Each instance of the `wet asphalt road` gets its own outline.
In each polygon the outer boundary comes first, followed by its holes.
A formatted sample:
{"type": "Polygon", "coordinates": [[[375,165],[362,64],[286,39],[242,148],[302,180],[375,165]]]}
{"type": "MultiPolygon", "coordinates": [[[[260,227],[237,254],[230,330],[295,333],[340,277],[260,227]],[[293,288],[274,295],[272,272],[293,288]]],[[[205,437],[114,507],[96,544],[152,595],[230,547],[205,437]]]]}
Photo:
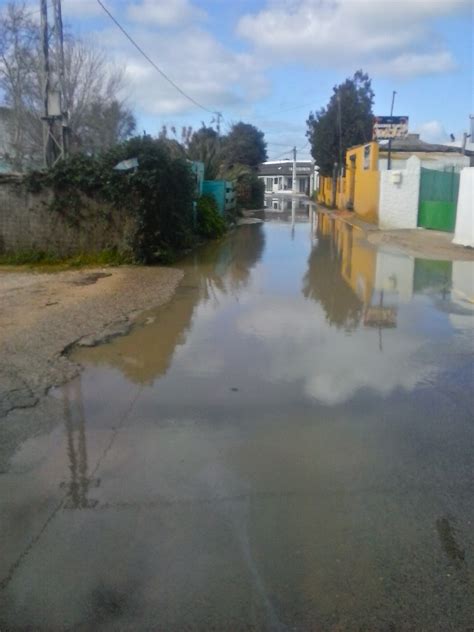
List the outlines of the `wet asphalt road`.
{"type": "Polygon", "coordinates": [[[42,434],[27,436],[0,478],[0,630],[264,630],[465,632],[474,626],[473,379],[473,263],[437,262],[388,253],[367,244],[355,228],[310,213],[299,200],[293,211],[269,213],[265,225],[243,226],[223,241],[194,253],[183,262],[184,278],[172,302],[144,315],[142,326],[107,345],[77,352],[73,358],[86,366],[81,376],[50,395],[63,409],[63,423],[42,434]]]}

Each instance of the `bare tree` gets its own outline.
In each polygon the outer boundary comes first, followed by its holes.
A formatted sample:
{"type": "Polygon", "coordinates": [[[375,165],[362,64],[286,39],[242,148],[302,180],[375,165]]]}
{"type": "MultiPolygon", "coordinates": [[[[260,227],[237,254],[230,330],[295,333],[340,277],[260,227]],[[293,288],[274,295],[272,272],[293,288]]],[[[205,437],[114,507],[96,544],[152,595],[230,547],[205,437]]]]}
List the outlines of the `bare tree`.
{"type": "MultiPolygon", "coordinates": [[[[63,107],[68,113],[72,149],[92,153],[105,149],[129,136],[135,130],[135,118],[121,96],[125,85],[124,70],[116,68],[104,52],[92,41],[84,41],[69,34],[64,41],[65,74],[64,81],[63,107]]],[[[9,136],[10,160],[15,169],[21,170],[37,161],[41,155],[42,141],[43,76],[39,40],[39,25],[32,20],[23,3],[11,2],[0,16],[0,90],[4,103],[10,109],[9,136]]],[[[53,68],[56,62],[57,53],[53,48],[51,56],[53,68]]]]}
{"type": "Polygon", "coordinates": [[[31,159],[31,154],[35,152],[27,132],[35,111],[29,108],[30,98],[29,90],[35,80],[34,71],[35,59],[35,53],[38,49],[38,33],[33,23],[26,13],[24,4],[17,5],[10,2],[0,17],[0,88],[6,108],[3,112],[5,133],[7,137],[4,141],[4,152],[15,170],[22,170],[25,161],[31,159]]]}

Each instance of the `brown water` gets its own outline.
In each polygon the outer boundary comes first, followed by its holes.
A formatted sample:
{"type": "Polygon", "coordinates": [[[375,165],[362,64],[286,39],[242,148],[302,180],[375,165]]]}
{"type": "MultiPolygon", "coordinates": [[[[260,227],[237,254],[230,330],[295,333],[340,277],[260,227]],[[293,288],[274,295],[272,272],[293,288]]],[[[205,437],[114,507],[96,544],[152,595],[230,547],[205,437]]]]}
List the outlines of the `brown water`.
{"type": "Polygon", "coordinates": [[[64,402],[64,424],[49,434],[27,439],[0,480],[1,516],[0,591],[0,630],[181,630],[384,631],[465,631],[474,629],[474,431],[472,394],[474,310],[473,266],[469,263],[427,261],[374,249],[351,226],[313,215],[298,206],[293,219],[277,213],[263,225],[243,226],[223,241],[205,247],[184,260],[185,277],[172,303],[144,315],[133,333],[104,346],[75,353],[86,368],[80,378],[54,394],[64,402]]]}

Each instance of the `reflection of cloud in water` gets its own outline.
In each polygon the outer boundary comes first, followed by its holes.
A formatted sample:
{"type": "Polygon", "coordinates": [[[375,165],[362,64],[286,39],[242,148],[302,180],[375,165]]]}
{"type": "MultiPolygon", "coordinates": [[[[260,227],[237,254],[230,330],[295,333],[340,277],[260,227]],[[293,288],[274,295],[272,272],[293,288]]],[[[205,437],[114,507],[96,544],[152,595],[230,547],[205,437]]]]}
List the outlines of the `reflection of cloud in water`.
{"type": "MultiPolygon", "coordinates": [[[[152,322],[146,326],[137,327],[129,335],[117,338],[109,344],[86,350],[78,350],[75,354],[76,360],[91,364],[117,367],[133,382],[149,384],[167,372],[178,349],[185,344],[189,331],[195,324],[195,316],[198,310],[201,317],[203,313],[212,314],[226,296],[242,291],[249,282],[251,271],[263,254],[265,243],[265,235],[260,225],[242,226],[232,235],[221,241],[210,243],[189,255],[182,263],[186,275],[171,302],[155,310],[152,322]]],[[[196,357],[197,374],[200,366],[207,375],[213,368],[216,372],[222,364],[217,355],[210,358],[205,368],[200,357],[196,357]]]]}
{"type": "Polygon", "coordinates": [[[302,381],[307,395],[330,405],[345,402],[361,388],[368,387],[385,396],[397,388],[411,389],[432,371],[432,367],[424,361],[417,360],[417,355],[425,341],[418,335],[398,335],[396,331],[385,333],[385,346],[383,354],[379,349],[377,336],[373,330],[361,329],[351,335],[341,336],[337,329],[326,327],[324,310],[302,299],[298,307],[283,300],[276,299],[264,306],[255,308],[241,317],[238,325],[241,332],[258,337],[260,344],[266,344],[269,361],[265,377],[271,381],[302,381]]]}

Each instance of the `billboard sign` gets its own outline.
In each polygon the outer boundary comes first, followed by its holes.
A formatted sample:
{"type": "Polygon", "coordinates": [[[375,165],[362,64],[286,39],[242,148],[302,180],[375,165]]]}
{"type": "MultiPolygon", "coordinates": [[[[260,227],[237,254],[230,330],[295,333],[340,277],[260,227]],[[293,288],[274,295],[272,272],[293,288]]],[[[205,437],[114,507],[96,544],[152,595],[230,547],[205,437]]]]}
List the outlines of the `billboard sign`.
{"type": "Polygon", "coordinates": [[[408,134],[408,128],[409,116],[377,116],[374,121],[373,136],[373,140],[381,140],[405,138],[408,134]]]}

